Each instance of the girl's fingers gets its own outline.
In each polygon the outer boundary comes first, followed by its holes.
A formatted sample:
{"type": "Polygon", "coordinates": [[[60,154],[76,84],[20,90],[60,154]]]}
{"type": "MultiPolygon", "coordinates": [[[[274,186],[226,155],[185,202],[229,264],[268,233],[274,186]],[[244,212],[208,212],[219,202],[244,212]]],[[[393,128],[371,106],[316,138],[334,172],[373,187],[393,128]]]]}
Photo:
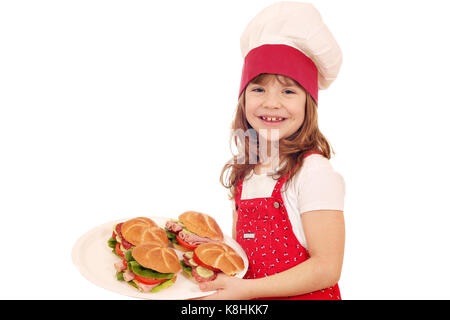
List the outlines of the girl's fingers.
{"type": "Polygon", "coordinates": [[[224,288],[224,274],[219,274],[215,280],[201,283],[199,285],[201,291],[211,291],[224,288]]]}

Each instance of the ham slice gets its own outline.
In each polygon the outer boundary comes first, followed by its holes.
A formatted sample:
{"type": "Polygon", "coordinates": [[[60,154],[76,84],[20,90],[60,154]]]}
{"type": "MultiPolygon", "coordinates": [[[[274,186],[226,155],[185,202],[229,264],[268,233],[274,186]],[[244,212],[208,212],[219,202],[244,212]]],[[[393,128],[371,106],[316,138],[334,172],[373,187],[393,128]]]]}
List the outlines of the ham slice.
{"type": "Polygon", "coordinates": [[[165,226],[169,231],[174,233],[178,233],[183,230],[183,227],[179,224],[177,222],[169,221],[171,220],[167,221],[165,226]]]}
{"type": "Polygon", "coordinates": [[[183,256],[183,262],[186,266],[191,267],[196,267],[194,266],[191,265],[189,260],[191,259],[189,258],[184,255],[183,256]]]}
{"type": "Polygon", "coordinates": [[[127,271],[123,273],[123,276],[124,280],[128,282],[129,281],[133,280],[135,278],[135,274],[130,270],[127,270],[127,271]]]}
{"type": "Polygon", "coordinates": [[[119,272],[121,272],[127,269],[128,268],[124,265],[123,261],[119,261],[114,264],[115,269],[119,272]]]}
{"type": "Polygon", "coordinates": [[[124,271],[127,267],[124,265],[123,261],[119,261],[115,263],[114,266],[117,271],[120,272],[124,271]]]}
{"type": "Polygon", "coordinates": [[[153,287],[155,287],[154,283],[153,285],[148,285],[141,283],[137,281],[134,282],[137,284],[138,288],[141,292],[146,293],[150,291],[153,287]]]}
{"type": "Polygon", "coordinates": [[[204,243],[211,242],[215,242],[215,241],[209,238],[205,237],[201,237],[195,234],[191,233],[185,233],[184,230],[178,233],[179,238],[188,244],[196,246],[201,244],[204,243]]]}

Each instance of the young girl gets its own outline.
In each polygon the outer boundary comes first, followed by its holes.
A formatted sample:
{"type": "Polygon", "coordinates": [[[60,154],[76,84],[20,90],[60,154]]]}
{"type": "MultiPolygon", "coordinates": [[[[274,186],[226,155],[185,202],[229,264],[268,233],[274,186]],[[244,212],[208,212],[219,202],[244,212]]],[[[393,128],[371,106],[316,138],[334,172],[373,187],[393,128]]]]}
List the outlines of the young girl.
{"type": "Polygon", "coordinates": [[[247,136],[233,135],[235,143],[246,146],[244,155],[236,156],[222,170],[221,183],[230,190],[230,198],[233,203],[233,237],[242,247],[246,253],[249,264],[248,270],[243,279],[221,275],[216,280],[200,284],[200,289],[205,291],[218,290],[206,299],[341,299],[338,283],[341,272],[344,250],[344,230],[343,207],[345,188],[344,181],[340,174],[334,171],[330,163],[331,147],[319,130],[317,114],[318,89],[326,89],[336,77],[342,61],[341,51],[333,37],[322,21],[319,12],[310,4],[291,2],[280,2],[266,8],[251,21],[241,37],[241,49],[245,57],[237,110],[231,129],[256,132],[256,144],[247,136]],[[250,162],[252,146],[257,148],[257,163],[250,162]],[[260,152],[267,143],[266,154],[260,152]],[[225,181],[224,173],[229,170],[229,175],[225,181]]]}

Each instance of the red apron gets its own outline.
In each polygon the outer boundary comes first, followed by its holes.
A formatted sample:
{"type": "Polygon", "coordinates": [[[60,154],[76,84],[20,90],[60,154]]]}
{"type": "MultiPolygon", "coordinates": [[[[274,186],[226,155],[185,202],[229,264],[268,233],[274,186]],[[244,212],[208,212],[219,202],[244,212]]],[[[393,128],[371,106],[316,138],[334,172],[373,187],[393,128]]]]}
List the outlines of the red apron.
{"type": "MultiPolygon", "coordinates": [[[[282,187],[287,179],[287,175],[278,179],[271,196],[267,198],[258,198],[241,200],[242,186],[243,180],[240,180],[236,189],[236,197],[235,197],[237,217],[236,228],[236,240],[242,247],[246,253],[249,263],[249,267],[244,279],[252,279],[266,277],[289,269],[301,263],[309,258],[308,252],[299,242],[293,231],[287,212],[282,199],[281,192],[282,187]]],[[[301,295],[285,297],[263,298],[266,299],[305,300],[341,300],[340,290],[337,283],[332,287],[301,295]]],[[[305,158],[312,154],[312,153],[305,155],[305,158]]]]}

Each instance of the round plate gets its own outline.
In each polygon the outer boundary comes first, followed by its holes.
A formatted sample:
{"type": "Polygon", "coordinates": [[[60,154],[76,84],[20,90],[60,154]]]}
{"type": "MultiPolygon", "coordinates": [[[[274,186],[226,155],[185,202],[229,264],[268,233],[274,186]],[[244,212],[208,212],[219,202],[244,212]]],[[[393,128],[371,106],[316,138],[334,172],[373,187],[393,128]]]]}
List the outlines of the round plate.
{"type": "MultiPolygon", "coordinates": [[[[121,260],[112,253],[112,249],[108,246],[107,241],[112,235],[114,225],[125,221],[131,218],[129,218],[109,222],[91,229],[77,240],[72,250],[72,260],[74,264],[85,278],[97,285],[108,290],[131,297],[146,299],[165,300],[172,300],[197,298],[209,295],[216,291],[212,291],[204,292],[200,290],[197,282],[193,278],[189,279],[185,275],[183,271],[179,271],[175,284],[168,288],[164,289],[157,293],[143,293],[123,281],[116,280],[116,271],[113,264],[121,260]]],[[[244,261],[244,270],[235,276],[242,279],[248,268],[248,261],[245,253],[240,245],[230,237],[224,235],[224,242],[231,247],[241,256],[244,261]]],[[[162,217],[149,217],[164,229],[166,221],[170,218],[162,217]]],[[[183,252],[174,249],[181,260],[183,252]]]]}

